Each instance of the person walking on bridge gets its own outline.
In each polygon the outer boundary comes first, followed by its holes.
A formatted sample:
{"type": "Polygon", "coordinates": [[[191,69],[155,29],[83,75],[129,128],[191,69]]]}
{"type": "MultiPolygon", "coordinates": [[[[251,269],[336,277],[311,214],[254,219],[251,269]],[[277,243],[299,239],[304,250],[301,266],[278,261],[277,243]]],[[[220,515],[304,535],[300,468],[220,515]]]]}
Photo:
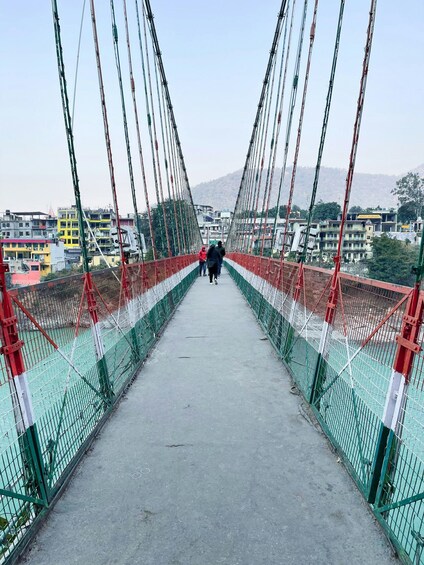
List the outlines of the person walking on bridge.
{"type": "Polygon", "coordinates": [[[222,244],[222,241],[218,241],[217,245],[217,249],[220,255],[220,259],[218,265],[218,269],[217,276],[219,277],[221,273],[221,271],[224,255],[225,257],[225,249],[222,244]]]}
{"type": "Polygon", "coordinates": [[[198,255],[199,263],[199,276],[206,276],[206,260],[207,256],[206,247],[202,246],[201,250],[200,250],[198,255]]]}
{"type": "Polygon", "coordinates": [[[215,284],[218,284],[217,277],[218,270],[220,258],[220,254],[217,248],[213,243],[209,248],[207,252],[207,265],[208,267],[210,284],[212,285],[214,280],[215,284]]]}

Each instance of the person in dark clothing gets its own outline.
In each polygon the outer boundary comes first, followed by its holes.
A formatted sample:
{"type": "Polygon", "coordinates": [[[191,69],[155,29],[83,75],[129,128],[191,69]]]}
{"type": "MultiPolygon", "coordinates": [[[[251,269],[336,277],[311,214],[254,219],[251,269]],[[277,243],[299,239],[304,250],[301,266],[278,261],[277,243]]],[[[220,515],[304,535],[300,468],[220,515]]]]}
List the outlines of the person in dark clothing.
{"type": "Polygon", "coordinates": [[[217,248],[218,251],[220,255],[220,259],[218,265],[218,270],[217,275],[220,276],[221,272],[222,265],[224,256],[225,256],[225,249],[222,244],[222,241],[218,241],[217,248]]]}
{"type": "Polygon", "coordinates": [[[211,245],[207,252],[207,263],[209,274],[210,284],[213,284],[213,278],[216,285],[218,284],[217,277],[218,269],[220,258],[220,254],[215,245],[211,245]]]}

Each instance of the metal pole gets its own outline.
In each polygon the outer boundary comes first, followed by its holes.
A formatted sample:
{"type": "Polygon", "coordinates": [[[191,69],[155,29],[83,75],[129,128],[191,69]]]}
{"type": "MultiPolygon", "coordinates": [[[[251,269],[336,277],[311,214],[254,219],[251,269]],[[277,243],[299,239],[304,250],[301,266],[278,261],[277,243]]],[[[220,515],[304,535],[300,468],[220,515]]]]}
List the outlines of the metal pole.
{"type": "Polygon", "coordinates": [[[22,457],[24,485],[28,495],[40,499],[47,507],[48,499],[48,490],[42,455],[32,402],[32,397],[27,378],[22,351],[24,343],[19,337],[16,317],[13,310],[12,301],[6,286],[6,275],[9,266],[4,262],[2,245],[0,242],[0,333],[1,347],[0,352],[4,357],[9,380],[8,381],[20,451],[22,457]]]}

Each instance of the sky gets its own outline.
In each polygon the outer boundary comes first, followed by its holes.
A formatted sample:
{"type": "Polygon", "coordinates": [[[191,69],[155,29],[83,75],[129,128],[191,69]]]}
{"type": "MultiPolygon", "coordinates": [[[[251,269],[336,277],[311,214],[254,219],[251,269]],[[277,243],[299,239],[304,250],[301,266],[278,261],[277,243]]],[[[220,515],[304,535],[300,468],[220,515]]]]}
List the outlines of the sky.
{"type": "MultiPolygon", "coordinates": [[[[281,0],[151,0],[152,8],[191,186],[243,168],[281,0]]],[[[14,1],[0,0],[0,19],[2,26],[0,37],[0,209],[49,211],[74,202],[60,97],[50,2],[14,1]]],[[[424,163],[424,75],[423,71],[424,35],[421,30],[424,19],[424,1],[410,0],[407,4],[394,0],[379,0],[356,171],[401,175],[424,163]]],[[[89,12],[87,5],[84,22],[75,106],[75,143],[84,206],[108,206],[111,200],[89,12]]],[[[323,161],[324,166],[347,169],[358,93],[370,0],[347,0],[332,109],[323,161]]],[[[299,161],[300,166],[315,166],[340,0],[319,0],[316,35],[299,161]]],[[[111,38],[109,2],[97,0],[96,7],[119,198],[122,212],[131,211],[121,112],[111,38]]],[[[69,92],[73,93],[78,39],[83,0],[58,0],[69,92]]],[[[122,0],[114,0],[120,31],[122,65],[126,70],[126,56],[122,23],[122,0]]],[[[141,67],[134,62],[136,79],[141,90],[141,67]]],[[[307,46],[313,4],[310,0],[306,40],[307,46]]],[[[136,147],[133,128],[130,122],[133,151],[136,147]]],[[[142,190],[136,170],[136,190],[142,190]]],[[[127,0],[131,17],[133,0],[127,0]]],[[[304,0],[297,0],[299,13],[304,0]]]]}

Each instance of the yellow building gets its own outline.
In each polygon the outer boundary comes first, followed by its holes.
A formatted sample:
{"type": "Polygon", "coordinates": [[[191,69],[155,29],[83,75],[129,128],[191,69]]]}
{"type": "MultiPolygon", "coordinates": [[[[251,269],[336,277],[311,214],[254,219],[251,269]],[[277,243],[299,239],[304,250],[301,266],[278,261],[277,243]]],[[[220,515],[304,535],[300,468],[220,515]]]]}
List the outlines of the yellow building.
{"type": "Polygon", "coordinates": [[[1,240],[4,258],[9,262],[16,265],[31,264],[31,270],[35,271],[38,270],[41,277],[65,268],[64,250],[64,246],[63,242],[56,240],[36,238],[37,239],[16,238],[18,239],[5,239],[1,240]]]}
{"type": "Polygon", "coordinates": [[[75,206],[70,208],[62,208],[58,209],[57,227],[58,237],[64,242],[65,248],[70,248],[79,247],[79,233],[77,213],[75,206]]]}
{"type": "MultiPolygon", "coordinates": [[[[113,247],[113,243],[111,237],[111,231],[114,214],[112,210],[108,209],[97,209],[95,210],[85,209],[84,212],[90,227],[85,229],[85,235],[88,243],[89,251],[94,253],[98,251],[97,244],[103,253],[109,253],[113,247]]],[[[57,229],[59,237],[64,243],[66,249],[75,248],[80,247],[80,237],[78,224],[77,211],[75,206],[68,208],[59,208],[58,211],[57,229]]]]}

